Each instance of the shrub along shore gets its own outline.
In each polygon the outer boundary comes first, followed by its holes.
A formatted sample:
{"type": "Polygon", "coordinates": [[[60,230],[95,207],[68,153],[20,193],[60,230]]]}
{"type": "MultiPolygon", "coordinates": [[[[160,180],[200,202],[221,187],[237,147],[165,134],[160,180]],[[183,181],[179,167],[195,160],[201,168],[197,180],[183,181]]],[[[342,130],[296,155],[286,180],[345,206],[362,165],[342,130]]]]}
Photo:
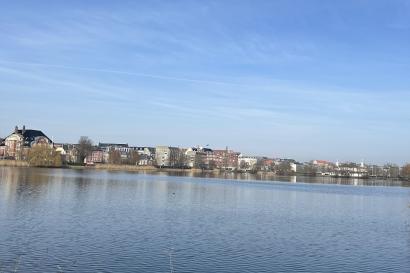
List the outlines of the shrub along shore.
{"type": "MultiPolygon", "coordinates": [[[[0,160],[0,167],[4,166],[7,167],[21,167],[44,168],[60,168],[75,169],[98,170],[118,171],[135,172],[142,172],[155,173],[159,172],[180,173],[210,173],[217,174],[225,171],[217,169],[212,170],[198,169],[189,169],[167,168],[160,168],[153,166],[145,166],[109,164],[96,164],[91,166],[79,165],[63,165],[58,167],[56,166],[42,166],[30,165],[28,161],[12,160],[0,160]]],[[[257,172],[257,174],[261,174],[277,176],[272,172],[257,172]]],[[[398,180],[405,181],[410,181],[410,178],[406,177],[399,177],[398,180]]],[[[301,174],[296,173],[295,176],[300,176],[301,174]]]]}
{"type": "Polygon", "coordinates": [[[200,172],[217,173],[220,171],[218,170],[213,170],[191,169],[186,169],[164,168],[158,168],[154,166],[139,166],[133,165],[101,164],[96,164],[92,166],[76,165],[63,165],[59,167],[55,166],[42,166],[30,165],[28,161],[12,160],[0,160],[0,166],[17,167],[41,167],[58,168],[81,169],[91,169],[102,170],[125,171],[133,171],[137,172],[141,171],[156,172],[182,172],[187,173],[191,172],[200,173],[200,172]]]}
{"type": "Polygon", "coordinates": [[[24,161],[12,160],[0,160],[0,166],[18,167],[29,167],[29,166],[28,162],[24,161]]]}
{"type": "Polygon", "coordinates": [[[91,169],[95,169],[112,170],[133,171],[143,171],[164,172],[219,172],[219,170],[213,170],[191,169],[186,169],[164,168],[158,168],[154,166],[145,166],[127,165],[107,164],[96,164],[93,166],[87,166],[84,168],[91,169]]]}

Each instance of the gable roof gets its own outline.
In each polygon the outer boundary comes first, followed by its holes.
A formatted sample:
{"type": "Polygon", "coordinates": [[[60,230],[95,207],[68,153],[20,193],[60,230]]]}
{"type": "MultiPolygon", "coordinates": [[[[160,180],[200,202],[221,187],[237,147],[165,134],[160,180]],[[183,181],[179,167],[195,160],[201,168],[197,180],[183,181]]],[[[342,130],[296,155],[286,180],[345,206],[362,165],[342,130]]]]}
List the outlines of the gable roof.
{"type": "Polygon", "coordinates": [[[18,130],[19,133],[22,134],[25,140],[30,142],[35,140],[35,138],[40,137],[44,137],[48,139],[50,143],[52,142],[51,139],[46,136],[42,131],[38,130],[25,129],[24,133],[23,135],[22,130],[18,130]]]}
{"type": "Polygon", "coordinates": [[[48,143],[52,143],[51,139],[46,136],[42,131],[38,130],[27,129],[23,130],[19,129],[12,134],[8,136],[8,137],[16,133],[22,135],[23,137],[24,143],[25,145],[29,145],[32,142],[38,137],[45,137],[50,142],[48,143]]]}

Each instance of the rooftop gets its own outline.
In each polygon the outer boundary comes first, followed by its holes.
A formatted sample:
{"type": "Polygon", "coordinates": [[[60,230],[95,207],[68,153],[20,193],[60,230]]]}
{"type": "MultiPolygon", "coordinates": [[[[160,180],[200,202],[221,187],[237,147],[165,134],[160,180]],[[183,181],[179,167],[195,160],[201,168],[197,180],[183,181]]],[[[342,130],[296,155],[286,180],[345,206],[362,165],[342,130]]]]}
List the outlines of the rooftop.
{"type": "Polygon", "coordinates": [[[128,147],[128,144],[122,143],[100,143],[99,142],[98,147],[103,148],[115,146],[116,147],[128,147]]]}
{"type": "Polygon", "coordinates": [[[13,133],[13,134],[17,134],[15,133],[22,135],[24,140],[25,144],[33,142],[37,137],[45,137],[51,143],[52,143],[51,139],[46,136],[41,130],[25,129],[24,125],[23,128],[24,129],[19,129],[16,127],[13,133]]]}

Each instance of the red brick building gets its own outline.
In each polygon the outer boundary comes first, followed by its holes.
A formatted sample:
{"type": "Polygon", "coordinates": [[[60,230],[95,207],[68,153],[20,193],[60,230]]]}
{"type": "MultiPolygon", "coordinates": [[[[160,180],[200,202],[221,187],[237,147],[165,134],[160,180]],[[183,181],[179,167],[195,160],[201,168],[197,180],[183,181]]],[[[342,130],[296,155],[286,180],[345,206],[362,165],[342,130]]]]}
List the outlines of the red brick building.
{"type": "Polygon", "coordinates": [[[236,170],[238,166],[238,158],[240,154],[240,153],[232,151],[233,150],[224,149],[226,150],[213,150],[213,159],[215,163],[217,168],[221,169],[232,170],[236,170]]]}
{"type": "Polygon", "coordinates": [[[86,157],[86,162],[84,163],[88,164],[103,163],[104,161],[104,152],[101,150],[95,150],[91,152],[91,154],[86,157]]]}

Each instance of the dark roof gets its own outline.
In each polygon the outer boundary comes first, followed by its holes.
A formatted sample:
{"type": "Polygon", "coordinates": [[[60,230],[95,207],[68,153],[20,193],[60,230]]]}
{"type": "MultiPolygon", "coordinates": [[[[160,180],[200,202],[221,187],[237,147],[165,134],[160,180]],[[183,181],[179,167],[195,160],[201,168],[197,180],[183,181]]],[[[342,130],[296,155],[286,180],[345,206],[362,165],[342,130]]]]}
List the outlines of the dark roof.
{"type": "Polygon", "coordinates": [[[24,134],[23,134],[23,130],[18,130],[18,133],[23,135],[25,142],[26,141],[27,141],[31,142],[35,140],[35,138],[39,137],[43,137],[47,138],[50,142],[52,142],[42,131],[38,130],[36,130],[26,129],[25,131],[24,129],[24,134]]]}
{"type": "Polygon", "coordinates": [[[30,145],[30,143],[34,141],[37,137],[43,137],[47,138],[50,143],[52,143],[51,139],[46,136],[43,132],[39,130],[34,130],[28,129],[22,130],[20,129],[12,133],[14,134],[17,133],[23,136],[24,141],[24,145],[30,145]],[[24,130],[24,134],[23,132],[24,130]]]}
{"type": "Polygon", "coordinates": [[[128,147],[128,144],[124,144],[112,143],[100,143],[99,142],[98,147],[103,148],[115,146],[116,147],[128,147]]]}
{"type": "Polygon", "coordinates": [[[209,148],[199,148],[193,147],[191,148],[193,151],[206,152],[204,153],[209,152],[213,152],[213,150],[209,148]]]}
{"type": "Polygon", "coordinates": [[[130,147],[130,148],[138,151],[142,151],[146,149],[147,149],[151,152],[155,152],[155,148],[154,147],[140,146],[133,146],[135,147],[130,147]]]}

